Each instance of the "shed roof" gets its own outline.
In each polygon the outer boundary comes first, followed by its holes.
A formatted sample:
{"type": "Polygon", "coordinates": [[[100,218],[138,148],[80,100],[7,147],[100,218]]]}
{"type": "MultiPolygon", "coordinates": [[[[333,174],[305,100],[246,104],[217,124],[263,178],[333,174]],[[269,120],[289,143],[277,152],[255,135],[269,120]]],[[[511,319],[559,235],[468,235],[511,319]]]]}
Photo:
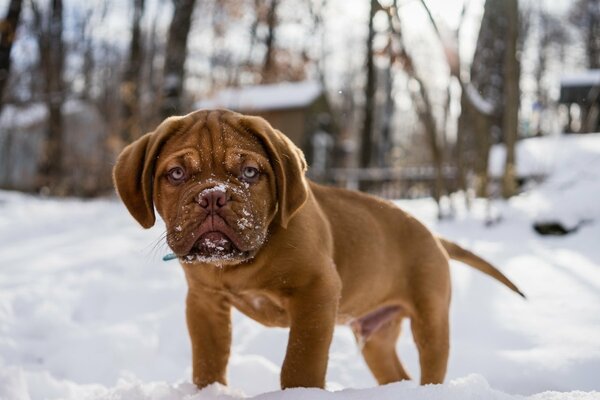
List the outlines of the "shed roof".
{"type": "Polygon", "coordinates": [[[565,104],[572,103],[583,104],[600,103],[600,98],[598,95],[600,87],[600,69],[594,69],[578,72],[580,73],[572,73],[561,76],[559,103],[565,104]]]}
{"type": "Polygon", "coordinates": [[[287,82],[272,84],[240,87],[238,88],[227,88],[218,92],[212,97],[198,101],[195,105],[197,109],[208,108],[226,108],[238,111],[263,111],[284,109],[299,108],[307,106],[317,99],[323,92],[321,85],[315,81],[304,81],[300,82],[287,82]]]}
{"type": "Polygon", "coordinates": [[[600,69],[590,69],[592,70],[587,70],[576,73],[572,73],[566,74],[562,76],[560,82],[562,87],[587,86],[596,86],[600,85],[600,69]]]}

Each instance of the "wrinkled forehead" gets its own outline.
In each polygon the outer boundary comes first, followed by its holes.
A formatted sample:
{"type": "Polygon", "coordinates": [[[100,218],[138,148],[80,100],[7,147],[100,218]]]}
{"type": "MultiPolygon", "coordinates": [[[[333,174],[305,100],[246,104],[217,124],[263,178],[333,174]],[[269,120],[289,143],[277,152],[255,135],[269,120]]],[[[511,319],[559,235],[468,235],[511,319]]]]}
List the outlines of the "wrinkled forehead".
{"type": "Polygon", "coordinates": [[[180,125],[177,130],[172,133],[159,154],[164,155],[175,154],[186,149],[195,149],[202,158],[223,158],[232,151],[256,153],[266,157],[268,157],[261,142],[257,137],[243,128],[224,121],[212,121],[205,118],[201,118],[194,121],[189,121],[180,125]]]}

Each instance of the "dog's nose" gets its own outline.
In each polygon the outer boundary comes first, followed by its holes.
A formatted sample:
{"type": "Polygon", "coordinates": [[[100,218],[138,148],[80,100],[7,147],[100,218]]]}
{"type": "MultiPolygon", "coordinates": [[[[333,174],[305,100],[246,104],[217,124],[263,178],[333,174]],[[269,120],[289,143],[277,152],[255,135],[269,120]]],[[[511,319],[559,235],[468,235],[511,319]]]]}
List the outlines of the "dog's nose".
{"type": "Polygon", "coordinates": [[[228,199],[227,198],[226,192],[219,189],[207,189],[199,194],[197,200],[199,205],[203,208],[208,211],[215,211],[223,207],[227,204],[228,199]]]}

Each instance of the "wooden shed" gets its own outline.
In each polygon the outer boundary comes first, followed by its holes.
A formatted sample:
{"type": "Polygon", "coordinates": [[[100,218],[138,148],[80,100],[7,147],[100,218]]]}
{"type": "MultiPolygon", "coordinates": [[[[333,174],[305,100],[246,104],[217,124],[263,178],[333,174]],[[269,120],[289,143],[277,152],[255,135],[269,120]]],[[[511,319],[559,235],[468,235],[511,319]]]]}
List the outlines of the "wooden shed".
{"type": "Polygon", "coordinates": [[[565,130],[566,134],[574,132],[579,133],[596,132],[600,131],[600,69],[595,69],[567,75],[561,78],[559,103],[567,106],[568,119],[565,130]]]}
{"type": "Polygon", "coordinates": [[[200,101],[195,104],[196,109],[219,108],[225,108],[246,114],[260,116],[266,119],[276,128],[283,132],[298,146],[303,150],[309,164],[318,169],[327,169],[330,162],[330,155],[333,148],[333,127],[331,111],[322,86],[316,81],[303,81],[301,82],[286,82],[273,84],[227,88],[217,92],[214,96],[200,101]]]}

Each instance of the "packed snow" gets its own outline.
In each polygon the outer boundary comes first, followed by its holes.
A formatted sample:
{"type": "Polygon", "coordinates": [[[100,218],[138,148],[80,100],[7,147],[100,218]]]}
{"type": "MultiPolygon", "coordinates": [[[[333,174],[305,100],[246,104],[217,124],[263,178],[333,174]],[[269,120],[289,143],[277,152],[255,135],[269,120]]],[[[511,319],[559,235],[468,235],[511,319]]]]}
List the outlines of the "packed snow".
{"type": "MultiPolygon", "coordinates": [[[[530,217],[537,221],[558,221],[568,227],[572,227],[595,220],[600,222],[600,193],[598,187],[600,180],[600,133],[578,135],[574,134],[549,137],[532,138],[520,141],[516,149],[517,175],[524,178],[546,178],[542,186],[527,192],[516,201],[521,207],[525,207],[530,217]]],[[[500,177],[504,169],[505,148],[501,145],[492,147],[489,166],[490,174],[495,177],[500,177]]]]}
{"type": "MultiPolygon", "coordinates": [[[[553,155],[554,165],[546,182],[507,202],[496,200],[490,204],[500,221],[492,226],[484,225],[490,205],[480,199],[468,211],[459,195],[454,200],[457,211],[456,219],[437,222],[435,206],[430,199],[397,202],[436,231],[491,260],[528,295],[525,301],[493,280],[462,264],[452,262],[453,299],[451,309],[451,356],[446,384],[422,387],[411,381],[377,387],[360,355],[349,327],[337,327],[331,350],[326,391],[315,389],[279,390],[279,372],[287,340],[287,330],[264,327],[238,313],[234,313],[234,340],[229,369],[229,387],[214,385],[199,392],[191,382],[191,357],[184,316],[185,280],[177,261],[162,262],[167,253],[162,222],[147,231],[139,227],[116,198],[89,201],[47,199],[10,192],[0,192],[0,400],[68,399],[186,400],[255,398],[267,400],[318,399],[524,399],[539,400],[600,399],[600,200],[600,146],[589,144],[600,135],[578,138],[589,142],[579,145],[556,144],[553,155]],[[542,212],[552,216],[579,215],[585,205],[585,218],[592,221],[564,238],[538,236],[530,227],[542,212]]],[[[418,378],[417,354],[407,325],[396,348],[410,373],[418,378]]],[[[555,140],[579,140],[575,137],[555,140]]]]}

